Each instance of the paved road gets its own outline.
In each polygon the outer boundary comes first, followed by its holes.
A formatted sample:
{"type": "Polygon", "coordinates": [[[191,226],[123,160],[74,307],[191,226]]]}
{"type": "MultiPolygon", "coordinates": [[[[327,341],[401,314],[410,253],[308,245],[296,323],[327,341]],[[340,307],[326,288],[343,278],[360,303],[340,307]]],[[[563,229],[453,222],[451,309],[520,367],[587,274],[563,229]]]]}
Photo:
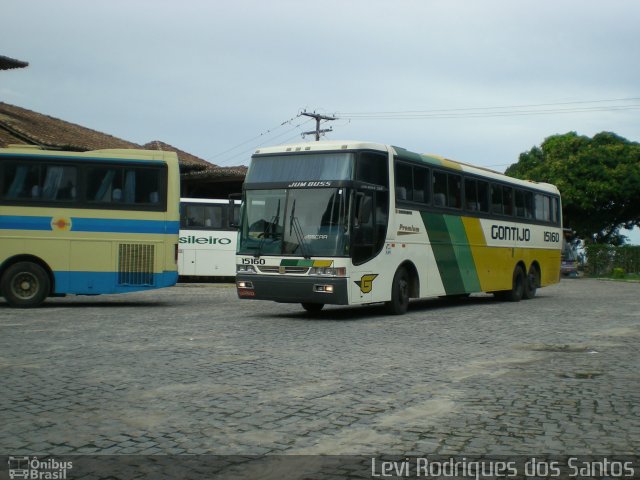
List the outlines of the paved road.
{"type": "Polygon", "coordinates": [[[514,304],[497,302],[487,295],[454,302],[435,300],[413,303],[407,316],[389,317],[380,307],[332,308],[310,317],[298,306],[239,300],[229,285],[180,285],[167,290],[118,296],[54,298],[43,308],[19,312],[0,302],[0,452],[7,454],[199,454],[428,454],[637,453],[640,449],[640,311],[638,307],[640,285],[580,279],[539,290],[537,299],[514,304]]]}

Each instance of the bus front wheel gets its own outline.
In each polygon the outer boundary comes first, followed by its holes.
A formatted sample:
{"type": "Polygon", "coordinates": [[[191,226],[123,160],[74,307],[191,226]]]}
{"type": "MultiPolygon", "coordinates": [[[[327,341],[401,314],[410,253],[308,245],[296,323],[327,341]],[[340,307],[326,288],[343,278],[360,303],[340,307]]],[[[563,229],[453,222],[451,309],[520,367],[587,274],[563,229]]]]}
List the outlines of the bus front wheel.
{"type": "Polygon", "coordinates": [[[408,309],[410,294],[410,286],[409,277],[406,268],[399,268],[394,275],[391,292],[391,300],[385,303],[387,313],[394,315],[400,315],[405,313],[408,309]]]}
{"type": "Polygon", "coordinates": [[[4,273],[0,282],[0,291],[10,306],[18,308],[23,308],[36,307],[42,304],[50,292],[50,280],[48,274],[40,265],[30,262],[19,262],[9,266],[4,273]]]}

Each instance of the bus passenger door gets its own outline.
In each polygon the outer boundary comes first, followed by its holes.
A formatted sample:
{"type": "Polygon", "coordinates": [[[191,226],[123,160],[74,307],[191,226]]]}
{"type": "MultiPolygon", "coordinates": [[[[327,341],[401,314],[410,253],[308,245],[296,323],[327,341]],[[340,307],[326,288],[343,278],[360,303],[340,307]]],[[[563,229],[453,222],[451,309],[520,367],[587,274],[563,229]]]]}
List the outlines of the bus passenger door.
{"type": "Polygon", "coordinates": [[[356,193],[356,209],[353,224],[353,238],[351,255],[353,264],[351,280],[351,299],[353,303],[370,303],[384,300],[385,293],[376,280],[381,272],[375,272],[373,266],[381,263],[372,261],[379,253],[386,234],[387,212],[387,192],[364,191],[356,193]]]}

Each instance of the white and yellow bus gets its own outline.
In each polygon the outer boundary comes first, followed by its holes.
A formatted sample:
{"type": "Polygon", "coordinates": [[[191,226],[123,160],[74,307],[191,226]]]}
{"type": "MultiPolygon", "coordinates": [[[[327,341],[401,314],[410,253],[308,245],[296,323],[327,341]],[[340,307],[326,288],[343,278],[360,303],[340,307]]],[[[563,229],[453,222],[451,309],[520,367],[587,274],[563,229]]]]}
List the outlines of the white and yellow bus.
{"type": "Polygon", "coordinates": [[[326,304],[349,305],[384,302],[391,314],[402,314],[408,309],[409,299],[488,292],[513,301],[534,297],[536,289],[559,281],[562,230],[560,194],[554,185],[519,180],[491,171],[431,155],[421,155],[396,147],[371,143],[346,141],[309,143],[262,148],[253,155],[243,189],[243,208],[237,254],[237,293],[241,299],[259,299],[301,304],[308,311],[318,311],[326,304]]]}
{"type": "Polygon", "coordinates": [[[177,282],[177,254],[179,223],[179,173],[177,155],[172,152],[136,150],[102,150],[83,152],[46,151],[31,147],[0,148],[0,291],[10,306],[29,307],[40,305],[47,297],[68,294],[90,295],[127,292],[171,286],[177,282]]]}

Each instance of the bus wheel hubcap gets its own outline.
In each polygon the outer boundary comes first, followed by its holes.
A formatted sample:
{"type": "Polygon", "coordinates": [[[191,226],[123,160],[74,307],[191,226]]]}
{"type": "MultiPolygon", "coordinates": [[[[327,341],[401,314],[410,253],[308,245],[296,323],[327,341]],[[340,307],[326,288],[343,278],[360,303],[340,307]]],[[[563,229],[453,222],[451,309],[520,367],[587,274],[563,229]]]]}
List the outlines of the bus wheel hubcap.
{"type": "Polygon", "coordinates": [[[36,292],[38,283],[36,278],[29,274],[25,273],[16,277],[13,290],[14,294],[22,298],[29,298],[33,296],[36,292]]]}

